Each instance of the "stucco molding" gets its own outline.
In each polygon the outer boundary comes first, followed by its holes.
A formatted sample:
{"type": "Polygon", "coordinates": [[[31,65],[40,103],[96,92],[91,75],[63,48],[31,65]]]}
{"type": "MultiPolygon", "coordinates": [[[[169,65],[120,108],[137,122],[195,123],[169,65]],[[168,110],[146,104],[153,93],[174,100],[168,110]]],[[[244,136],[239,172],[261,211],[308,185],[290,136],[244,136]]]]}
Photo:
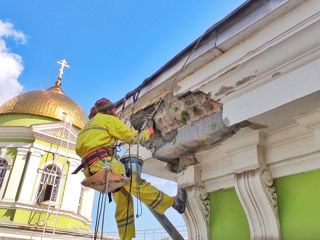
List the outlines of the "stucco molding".
{"type": "Polygon", "coordinates": [[[77,136],[78,133],[76,129],[71,125],[67,123],[63,122],[59,122],[55,123],[47,124],[32,125],[31,129],[34,133],[36,139],[42,140],[63,147],[67,147],[73,149],[75,148],[75,143],[77,136]],[[62,135],[67,136],[68,140],[62,137],[56,136],[57,133],[64,134],[62,135]]]}
{"type": "Polygon", "coordinates": [[[198,185],[190,186],[185,188],[187,195],[186,211],[183,216],[187,226],[188,230],[188,239],[199,240],[209,240],[209,221],[210,205],[207,192],[205,191],[205,187],[200,184],[198,185]]]}
{"type": "MultiPolygon", "coordinates": [[[[235,46],[231,54],[225,54],[207,64],[205,67],[199,70],[194,74],[188,76],[178,83],[181,87],[179,93],[190,91],[197,89],[202,89],[206,88],[206,85],[229,72],[233,70],[238,66],[253,59],[258,55],[269,50],[273,47],[286,40],[318,21],[319,19],[318,4],[314,1],[307,1],[309,2],[292,11],[296,14],[284,14],[282,18],[278,19],[262,29],[262,30],[257,33],[249,38],[247,38],[243,41],[235,46]],[[211,69],[211,71],[207,71],[207,69],[211,69]],[[193,80],[197,78],[197,82],[193,80]]],[[[234,95],[233,94],[227,95],[223,95],[230,100],[234,95]]],[[[224,43],[218,43],[218,47],[222,47],[224,43]]],[[[219,81],[222,85],[226,84],[219,81]]],[[[226,76],[227,79],[230,76],[226,76]]]]}
{"type": "Polygon", "coordinates": [[[201,169],[199,164],[195,165],[189,166],[187,168],[178,174],[177,181],[178,186],[185,189],[187,194],[186,210],[183,216],[188,229],[188,238],[195,240],[209,240],[209,224],[210,204],[206,190],[205,185],[201,181],[201,169]]]}
{"type": "Polygon", "coordinates": [[[29,150],[29,152],[31,153],[31,157],[32,156],[42,157],[45,153],[45,151],[43,151],[43,150],[31,147],[29,150]]]}
{"type": "Polygon", "coordinates": [[[201,169],[201,181],[205,183],[207,191],[211,192],[221,189],[234,187],[234,174],[247,170],[251,170],[260,168],[261,164],[258,160],[258,153],[264,156],[260,156],[268,167],[271,172],[273,177],[277,178],[305,172],[317,169],[320,169],[320,163],[319,159],[320,153],[320,109],[315,109],[314,111],[300,115],[294,118],[292,123],[274,131],[264,133],[260,131],[258,135],[251,129],[241,129],[237,134],[220,145],[202,152],[196,153],[196,157],[200,161],[201,169]]]}
{"type": "Polygon", "coordinates": [[[264,240],[281,239],[280,234],[280,229],[277,202],[277,197],[272,175],[269,169],[265,163],[264,153],[265,135],[260,131],[254,131],[249,129],[245,129],[239,132],[239,134],[229,140],[224,147],[225,152],[230,155],[232,161],[232,165],[234,173],[234,186],[242,206],[246,214],[249,225],[251,239],[258,240],[264,240]]]}
{"type": "Polygon", "coordinates": [[[320,149],[320,109],[316,109],[316,110],[303,116],[296,119],[296,121],[299,125],[300,126],[305,128],[313,133],[317,144],[318,149],[320,149]]]}
{"type": "Polygon", "coordinates": [[[67,147],[71,149],[75,149],[75,142],[77,137],[78,131],[75,127],[71,126],[70,127],[65,124],[58,122],[59,123],[41,124],[36,124],[29,127],[15,127],[7,126],[3,127],[2,125],[0,128],[0,138],[4,138],[9,139],[11,138],[16,139],[23,139],[34,140],[36,139],[47,142],[51,144],[55,144],[62,147],[67,147]],[[69,140],[61,137],[55,136],[56,133],[62,133],[70,138],[69,140]]]}
{"type": "Polygon", "coordinates": [[[29,127],[19,127],[13,126],[15,127],[7,126],[0,126],[0,138],[4,138],[8,139],[9,138],[24,139],[28,139],[33,140],[34,138],[34,134],[29,127]]]}
{"type": "Polygon", "coordinates": [[[55,154],[59,154],[61,156],[65,156],[69,158],[69,159],[71,158],[80,163],[81,159],[77,154],[69,152],[64,149],[60,149],[55,147],[43,145],[38,143],[33,143],[32,146],[33,147],[46,152],[50,152],[55,154]]]}
{"type": "Polygon", "coordinates": [[[258,240],[266,240],[281,239],[280,234],[280,230],[277,202],[277,197],[271,174],[265,167],[263,170],[259,169],[255,170],[246,171],[242,173],[235,174],[235,188],[240,201],[246,214],[249,225],[251,239],[258,240]]]}
{"type": "Polygon", "coordinates": [[[209,196],[205,189],[205,187],[204,185],[200,185],[198,186],[199,190],[199,197],[201,205],[200,205],[206,217],[207,223],[209,224],[210,209],[210,205],[209,196]]]}
{"type": "MultiPolygon", "coordinates": [[[[17,148],[17,156],[15,157],[20,156],[26,156],[29,152],[29,148],[17,148]]],[[[26,158],[23,159],[26,160],[26,158]]]]}
{"type": "Polygon", "coordinates": [[[21,147],[26,148],[30,148],[32,144],[33,143],[17,142],[0,142],[0,147],[4,147],[11,148],[15,147],[16,148],[21,147]]]}

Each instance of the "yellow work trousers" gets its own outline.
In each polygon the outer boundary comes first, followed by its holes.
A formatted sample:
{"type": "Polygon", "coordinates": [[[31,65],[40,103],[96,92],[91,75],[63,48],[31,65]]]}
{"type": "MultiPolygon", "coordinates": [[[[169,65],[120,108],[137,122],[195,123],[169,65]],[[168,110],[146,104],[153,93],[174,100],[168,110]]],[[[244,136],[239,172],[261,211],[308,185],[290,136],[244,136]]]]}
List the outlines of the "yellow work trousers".
{"type": "MultiPolygon", "coordinates": [[[[134,212],[132,195],[128,195],[130,191],[136,198],[139,193],[139,199],[150,208],[161,214],[163,214],[169,207],[173,206],[174,202],[174,198],[169,196],[156,188],[149,183],[145,180],[138,177],[133,170],[131,188],[130,190],[130,182],[126,184],[117,192],[113,193],[113,198],[116,204],[116,208],[115,217],[117,224],[119,235],[121,240],[130,240],[135,237],[134,212]]],[[[90,167],[90,172],[93,174],[97,172],[105,166],[105,161],[107,161],[108,165],[114,173],[121,174],[125,173],[125,168],[123,164],[115,159],[106,158],[104,161],[98,161],[91,166],[90,167]]],[[[87,178],[90,174],[88,168],[83,172],[87,178]]]]}

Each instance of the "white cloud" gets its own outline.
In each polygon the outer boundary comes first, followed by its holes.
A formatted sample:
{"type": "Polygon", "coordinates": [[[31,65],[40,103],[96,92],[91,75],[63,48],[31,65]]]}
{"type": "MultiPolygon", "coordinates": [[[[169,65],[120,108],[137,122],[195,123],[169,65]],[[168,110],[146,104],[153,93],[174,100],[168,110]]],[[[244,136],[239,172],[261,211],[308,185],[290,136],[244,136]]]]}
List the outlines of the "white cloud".
{"type": "Polygon", "coordinates": [[[26,36],[20,31],[16,31],[12,23],[8,22],[4,22],[0,20],[0,81],[0,105],[1,105],[12,97],[17,95],[21,93],[24,87],[17,81],[19,76],[23,70],[22,59],[19,55],[12,52],[8,49],[6,45],[5,38],[11,37],[18,42],[21,42],[23,45],[26,41],[26,36]]]}
{"type": "Polygon", "coordinates": [[[13,24],[9,22],[4,22],[0,20],[0,38],[7,37],[12,37],[17,41],[21,41],[22,44],[25,44],[26,42],[26,36],[20,31],[15,30],[13,24]]]}

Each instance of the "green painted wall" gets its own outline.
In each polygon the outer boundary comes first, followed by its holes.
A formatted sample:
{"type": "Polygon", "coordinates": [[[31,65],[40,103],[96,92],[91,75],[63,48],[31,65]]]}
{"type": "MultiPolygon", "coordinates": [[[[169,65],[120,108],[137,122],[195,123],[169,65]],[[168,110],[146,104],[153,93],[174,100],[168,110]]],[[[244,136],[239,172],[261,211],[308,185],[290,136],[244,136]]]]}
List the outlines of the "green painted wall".
{"type": "Polygon", "coordinates": [[[17,152],[17,148],[7,148],[5,154],[5,155],[9,156],[12,162],[12,164],[14,163],[17,152]]]}
{"type": "Polygon", "coordinates": [[[210,204],[210,220],[209,218],[210,238],[212,240],[229,240],[233,239],[240,240],[250,240],[250,232],[249,227],[246,216],[239,200],[236,193],[234,188],[230,189],[227,189],[215,192],[209,194],[210,204]]]}
{"type": "Polygon", "coordinates": [[[15,210],[11,209],[0,209],[0,219],[11,220],[13,220],[15,212],[15,210]]]}
{"type": "Polygon", "coordinates": [[[276,193],[277,191],[280,223],[282,240],[319,240],[320,238],[320,170],[300,174],[276,179],[275,178],[276,193]]]}
{"type": "Polygon", "coordinates": [[[28,127],[33,124],[37,124],[48,123],[56,122],[57,120],[42,116],[40,116],[29,114],[1,114],[0,117],[0,126],[24,126],[28,127]]]}
{"type": "MultiPolygon", "coordinates": [[[[38,167],[40,168],[41,166],[47,162],[52,161],[53,161],[54,157],[54,154],[52,153],[46,152],[41,158],[40,162],[38,167]]],[[[65,157],[63,156],[59,156],[58,162],[63,166],[65,159],[65,157]]],[[[66,164],[64,171],[65,175],[67,172],[68,168],[68,164],[66,164]]]]}
{"type": "MultiPolygon", "coordinates": [[[[46,213],[32,212],[28,210],[18,209],[0,209],[0,219],[10,220],[18,223],[22,223],[26,224],[28,223],[42,225],[44,224],[46,217],[46,213]]],[[[5,114],[0,116],[0,126],[23,126],[28,127],[33,124],[52,123],[58,121],[56,120],[45,117],[27,114],[5,114]]],[[[60,215],[57,220],[57,228],[74,228],[89,229],[89,225],[79,220],[75,219],[71,217],[60,215]]],[[[47,153],[41,158],[39,166],[34,167],[40,167],[47,161],[53,161],[53,153],[47,153]]],[[[6,155],[8,155],[12,160],[14,162],[17,151],[17,148],[8,148],[6,151],[6,155]]],[[[38,140],[34,140],[38,143],[46,146],[50,146],[54,148],[58,148],[63,151],[67,150],[66,149],[56,145],[48,143],[44,141],[38,140]]],[[[5,142],[33,142],[33,140],[15,139],[6,139],[2,138],[0,141],[5,142]]],[[[55,223],[55,215],[49,215],[48,227],[49,226],[53,227],[55,223]]],[[[62,156],[60,156],[58,161],[63,165],[65,158],[62,156]]],[[[67,173],[70,165],[66,163],[64,171],[65,175],[67,173]]],[[[68,149],[68,153],[75,153],[74,149],[68,149]]],[[[33,188],[33,195],[36,190],[36,180],[33,188]]],[[[66,181],[63,181],[64,185],[62,191],[64,190],[66,181]]],[[[60,196],[62,201],[64,191],[60,196]]],[[[37,178],[40,176],[37,174],[37,178]]],[[[65,136],[60,136],[65,138],[65,136]]]]}
{"type": "MultiPolygon", "coordinates": [[[[37,212],[33,211],[18,209],[15,212],[14,216],[13,221],[17,223],[31,224],[35,224],[40,226],[44,226],[47,216],[46,212],[42,212],[38,211],[37,212]]],[[[67,216],[59,215],[57,221],[56,227],[59,228],[74,228],[89,229],[89,225],[88,225],[81,221],[72,218],[67,216]]],[[[50,214],[48,218],[47,226],[54,227],[56,219],[56,215],[54,214],[50,214]]]]}
{"type": "MultiPolygon", "coordinates": [[[[58,145],[43,141],[43,140],[36,139],[35,142],[36,143],[42,144],[42,145],[46,146],[50,146],[52,148],[56,148],[60,150],[65,151],[67,150],[67,148],[60,146],[58,146],[58,145]]],[[[75,154],[75,152],[76,154],[75,149],[68,148],[68,152],[71,153],[75,154]]]]}

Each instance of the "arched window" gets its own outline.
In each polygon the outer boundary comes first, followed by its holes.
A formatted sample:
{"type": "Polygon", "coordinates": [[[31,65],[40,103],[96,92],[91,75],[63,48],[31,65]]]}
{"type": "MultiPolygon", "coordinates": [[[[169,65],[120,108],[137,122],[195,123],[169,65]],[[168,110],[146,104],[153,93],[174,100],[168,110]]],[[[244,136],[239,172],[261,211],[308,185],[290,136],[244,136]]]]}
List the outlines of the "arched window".
{"type": "Polygon", "coordinates": [[[54,203],[57,199],[58,192],[62,174],[61,175],[61,170],[55,165],[47,165],[42,172],[38,193],[38,198],[37,202],[39,203],[47,201],[54,201],[54,203]]]}
{"type": "Polygon", "coordinates": [[[9,165],[7,160],[3,158],[0,158],[0,188],[1,190],[4,184],[6,175],[9,165]]]}

